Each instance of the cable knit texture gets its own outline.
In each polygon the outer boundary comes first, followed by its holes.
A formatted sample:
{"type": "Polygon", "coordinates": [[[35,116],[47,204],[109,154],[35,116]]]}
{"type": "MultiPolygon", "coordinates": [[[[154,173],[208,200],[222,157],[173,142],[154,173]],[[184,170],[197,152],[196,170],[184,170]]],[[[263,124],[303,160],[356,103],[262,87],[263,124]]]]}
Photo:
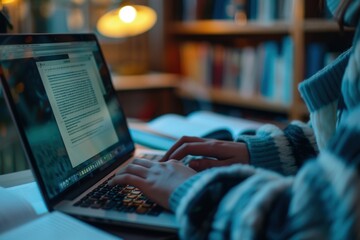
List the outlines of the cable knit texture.
{"type": "MultiPolygon", "coordinates": [[[[271,125],[266,125],[259,129],[255,135],[240,135],[237,140],[246,143],[248,147],[252,166],[247,166],[239,164],[227,167],[214,168],[197,174],[184,183],[173,192],[170,199],[170,205],[180,223],[179,235],[181,239],[360,239],[360,120],[360,49],[359,36],[360,0],[343,0],[348,3],[343,21],[348,25],[357,26],[353,47],[338,58],[335,62],[304,82],[299,89],[312,115],[311,126],[297,121],[293,122],[283,130],[271,125]],[[320,128],[324,123],[326,127],[320,128]]],[[[328,7],[334,11],[339,4],[339,0],[328,0],[328,7]]]]}

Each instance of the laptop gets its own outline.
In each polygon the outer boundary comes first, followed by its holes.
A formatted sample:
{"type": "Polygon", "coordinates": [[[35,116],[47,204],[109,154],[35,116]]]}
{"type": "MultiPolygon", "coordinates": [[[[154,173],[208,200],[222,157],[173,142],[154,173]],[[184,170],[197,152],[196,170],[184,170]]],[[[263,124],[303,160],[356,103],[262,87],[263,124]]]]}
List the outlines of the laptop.
{"type": "Polygon", "coordinates": [[[149,200],[137,189],[132,186],[117,186],[111,189],[105,182],[136,157],[155,157],[163,152],[136,148],[130,134],[125,115],[113,86],[110,73],[95,34],[24,34],[22,35],[0,35],[0,73],[3,92],[18,131],[26,155],[47,207],[51,211],[56,210],[89,221],[173,232],[177,231],[178,225],[174,215],[149,200]]]}

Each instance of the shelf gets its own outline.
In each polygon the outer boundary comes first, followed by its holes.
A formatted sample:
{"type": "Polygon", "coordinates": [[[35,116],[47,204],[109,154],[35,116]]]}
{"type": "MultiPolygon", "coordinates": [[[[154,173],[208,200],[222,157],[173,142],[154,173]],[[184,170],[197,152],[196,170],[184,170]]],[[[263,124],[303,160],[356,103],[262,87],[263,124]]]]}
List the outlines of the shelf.
{"type": "MultiPolygon", "coordinates": [[[[263,22],[266,20],[254,20],[241,24],[232,20],[196,19],[196,15],[186,19],[195,19],[190,21],[179,21],[181,16],[178,8],[171,9],[173,14],[169,14],[169,20],[165,30],[168,35],[169,44],[167,45],[168,51],[167,59],[171,64],[171,69],[189,79],[209,79],[208,74],[214,73],[213,67],[224,67],[214,64],[215,60],[224,61],[223,56],[232,50],[236,51],[248,48],[255,48],[257,56],[263,54],[267,57],[276,51],[271,51],[266,55],[262,43],[277,43],[282,54],[286,51],[286,56],[292,54],[293,59],[292,84],[290,91],[292,91],[292,99],[287,103],[271,101],[260,95],[245,97],[236,89],[224,90],[217,80],[221,78],[220,71],[215,81],[212,77],[209,81],[199,81],[197,86],[192,86],[181,80],[178,92],[179,96],[185,98],[196,101],[203,101],[246,109],[286,115],[289,120],[307,120],[309,116],[308,111],[298,92],[298,84],[302,82],[306,73],[306,61],[308,46],[313,43],[318,44],[323,43],[326,50],[332,53],[339,53],[350,46],[354,30],[350,28],[344,28],[343,34],[336,20],[321,18],[321,13],[314,9],[318,7],[319,1],[307,0],[292,1],[287,7],[283,8],[288,10],[284,16],[288,16],[287,20],[274,20],[263,22]],[[191,67],[197,69],[203,66],[192,66],[197,56],[191,53],[198,50],[190,48],[192,43],[200,45],[204,43],[204,48],[200,48],[200,59],[207,63],[208,58],[212,61],[211,73],[207,72],[203,77],[194,76],[191,67]],[[285,49],[284,44],[288,39],[292,40],[292,45],[285,49]],[[189,68],[185,68],[181,58],[191,63],[189,68]],[[182,44],[190,51],[183,53],[182,44]],[[209,48],[210,54],[202,54],[209,48]],[[217,82],[214,87],[210,86],[212,82],[217,82]],[[310,18],[306,16],[315,16],[310,18]]],[[[273,14],[270,4],[257,14],[265,14],[258,19],[266,19],[273,14]]],[[[279,67],[284,61],[285,54],[266,70],[279,67]]],[[[259,71],[264,69],[259,64],[259,71]]]]}
{"type": "Polygon", "coordinates": [[[283,114],[288,114],[290,110],[290,105],[286,105],[281,103],[271,102],[267,100],[260,96],[248,97],[244,97],[240,96],[238,92],[235,91],[204,87],[187,82],[183,81],[179,86],[178,91],[178,95],[181,97],[197,100],[209,101],[215,103],[226,104],[239,107],[250,108],[257,110],[266,111],[283,114]]]}
{"type": "MultiPolygon", "coordinates": [[[[306,33],[335,33],[340,32],[340,28],[338,24],[333,20],[319,19],[306,19],[304,22],[303,27],[303,31],[306,33]]],[[[344,28],[345,31],[350,31],[353,29],[349,28],[344,28]]]]}
{"type": "Polygon", "coordinates": [[[243,24],[239,24],[232,21],[226,20],[201,20],[197,21],[181,22],[176,22],[172,24],[169,30],[170,33],[176,35],[192,35],[190,36],[199,35],[265,35],[274,34],[285,35],[290,33],[291,28],[291,24],[281,21],[277,21],[270,23],[250,22],[243,24]]]}
{"type": "Polygon", "coordinates": [[[164,88],[176,88],[178,84],[178,75],[174,74],[164,73],[147,73],[149,74],[133,75],[113,75],[112,80],[115,90],[119,91],[134,90],[159,89],[164,88]]]}

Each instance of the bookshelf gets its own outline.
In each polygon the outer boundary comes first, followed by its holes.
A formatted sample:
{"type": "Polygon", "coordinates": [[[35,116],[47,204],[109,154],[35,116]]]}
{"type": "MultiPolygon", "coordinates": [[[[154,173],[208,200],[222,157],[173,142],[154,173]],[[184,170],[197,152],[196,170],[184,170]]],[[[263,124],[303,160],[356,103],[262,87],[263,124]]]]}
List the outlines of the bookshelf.
{"type": "MultiPolygon", "coordinates": [[[[309,0],[256,0],[246,1],[251,4],[255,3],[270,6],[267,2],[275,3],[279,6],[286,1],[287,9],[282,10],[286,16],[270,18],[254,17],[244,23],[237,23],[231,19],[211,19],[193,16],[189,18],[184,17],[184,11],[187,0],[176,0],[166,6],[170,13],[168,14],[169,20],[165,31],[167,35],[167,69],[183,76],[179,92],[179,96],[186,99],[201,100],[236,107],[268,112],[284,114],[288,120],[297,119],[307,119],[308,115],[306,107],[301,99],[297,89],[299,83],[316,70],[317,65],[309,67],[308,59],[313,58],[319,49],[323,49],[321,57],[325,58],[320,61],[324,64],[331,61],[331,57],[344,50],[350,46],[353,32],[350,28],[341,33],[336,22],[324,16],[326,14],[313,10],[319,6],[319,1],[309,0]],[[252,55],[244,55],[243,51],[249,53],[252,48],[257,56],[252,66],[240,64],[239,76],[232,76],[232,80],[229,80],[229,74],[224,73],[229,62],[224,56],[228,56],[236,52],[241,52],[233,58],[241,62],[241,58],[247,58],[252,55]],[[247,90],[241,90],[245,76],[241,76],[241,72],[248,67],[253,70],[255,75],[262,71],[262,76],[248,80],[254,84],[247,90]],[[262,57],[269,55],[267,45],[277,46],[277,58],[274,58],[275,63],[270,62],[271,68],[265,60],[259,61],[258,54],[262,53],[262,57]],[[221,61],[222,74],[220,80],[208,79],[214,77],[218,61],[221,61]],[[222,49],[220,54],[224,57],[217,61],[218,48],[222,49]],[[240,83],[232,84],[228,82],[240,81],[240,83]],[[203,52],[199,55],[193,54],[198,51],[203,52]],[[206,61],[198,66],[196,62],[206,61]],[[211,62],[209,66],[203,67],[209,63],[209,58],[211,62]],[[266,75],[271,75],[267,80],[266,75]],[[196,72],[199,68],[201,72],[196,72]],[[271,90],[266,90],[270,86],[271,90]]],[[[193,8],[205,2],[201,0],[192,0],[193,8]]],[[[223,1],[224,5],[232,1],[223,1]]],[[[247,76],[251,75],[247,69],[247,76]]],[[[215,0],[207,2],[220,2],[215,0]]]]}
{"type": "Polygon", "coordinates": [[[119,100],[123,103],[122,107],[127,117],[130,118],[146,121],[163,114],[171,112],[179,108],[176,95],[176,91],[179,82],[178,75],[174,74],[161,73],[157,72],[151,72],[146,74],[132,75],[112,75],[112,81],[114,88],[117,92],[119,100]]]}

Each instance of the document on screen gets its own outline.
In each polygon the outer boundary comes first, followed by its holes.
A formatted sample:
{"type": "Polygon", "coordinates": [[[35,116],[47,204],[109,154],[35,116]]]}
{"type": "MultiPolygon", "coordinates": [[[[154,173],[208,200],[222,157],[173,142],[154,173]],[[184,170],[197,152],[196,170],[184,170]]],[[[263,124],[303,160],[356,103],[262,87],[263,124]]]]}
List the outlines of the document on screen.
{"type": "Polygon", "coordinates": [[[95,61],[91,53],[87,56],[83,56],[76,58],[36,62],[38,69],[52,108],[73,168],[105,149],[117,142],[118,140],[107,106],[102,93],[102,88],[100,78],[95,61]]]}

